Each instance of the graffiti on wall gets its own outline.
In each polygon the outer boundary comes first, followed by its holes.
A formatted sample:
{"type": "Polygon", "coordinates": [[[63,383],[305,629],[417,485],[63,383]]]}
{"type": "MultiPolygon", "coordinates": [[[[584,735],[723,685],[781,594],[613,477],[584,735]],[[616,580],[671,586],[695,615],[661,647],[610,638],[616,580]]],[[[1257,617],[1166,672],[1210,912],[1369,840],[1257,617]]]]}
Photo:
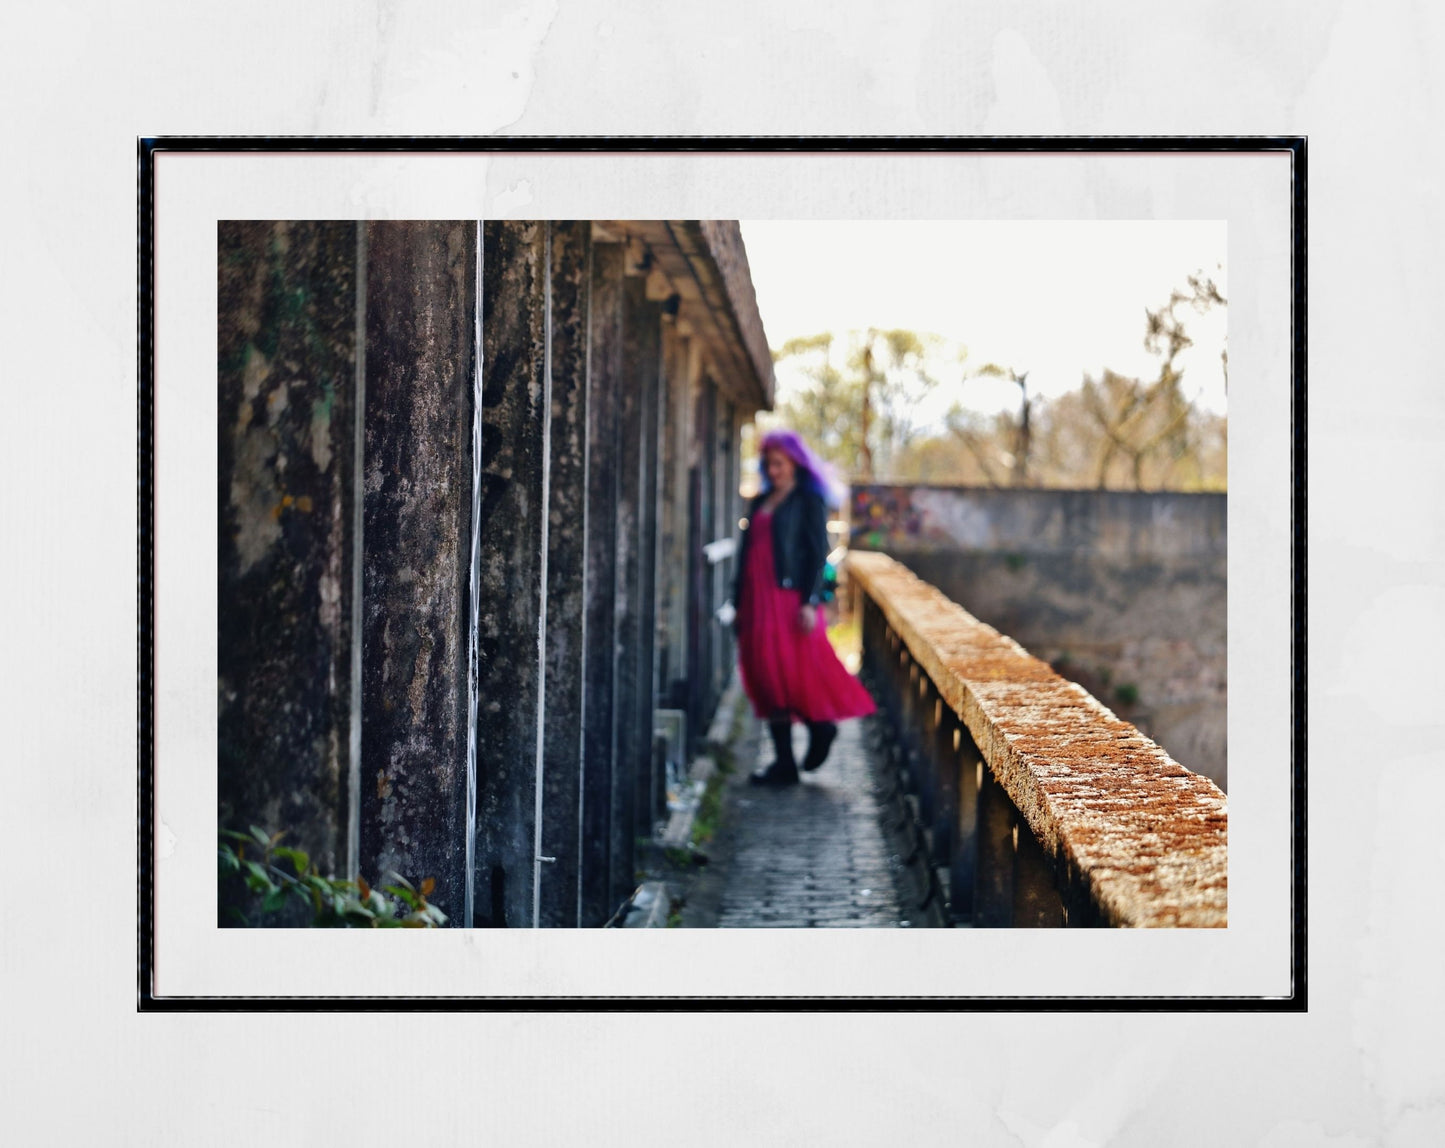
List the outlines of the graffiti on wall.
{"type": "Polygon", "coordinates": [[[886,550],[892,545],[917,541],[922,527],[922,515],[912,507],[911,489],[906,487],[860,487],[852,489],[850,545],[862,549],[886,550]]]}
{"type": "Polygon", "coordinates": [[[943,549],[987,547],[995,542],[996,526],[987,506],[958,489],[902,486],[860,485],[852,489],[850,545],[862,549],[943,549]]]}

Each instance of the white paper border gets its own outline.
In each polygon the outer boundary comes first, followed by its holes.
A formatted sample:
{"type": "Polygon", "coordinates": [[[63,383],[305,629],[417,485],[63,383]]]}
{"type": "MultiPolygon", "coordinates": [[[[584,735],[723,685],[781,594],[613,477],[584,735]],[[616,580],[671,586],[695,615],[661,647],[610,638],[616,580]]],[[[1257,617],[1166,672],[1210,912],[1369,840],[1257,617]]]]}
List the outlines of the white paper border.
{"type": "Polygon", "coordinates": [[[222,154],[158,152],[156,156],[155,471],[155,990],[159,996],[925,997],[1284,996],[1290,991],[1290,153],[893,154],[889,153],[655,154],[222,154]],[[1230,928],[1220,931],[842,930],[496,930],[398,931],[222,930],[215,927],[216,565],[216,221],[229,218],[472,218],[1221,219],[1229,228],[1231,415],[1229,594],[1230,928]]]}

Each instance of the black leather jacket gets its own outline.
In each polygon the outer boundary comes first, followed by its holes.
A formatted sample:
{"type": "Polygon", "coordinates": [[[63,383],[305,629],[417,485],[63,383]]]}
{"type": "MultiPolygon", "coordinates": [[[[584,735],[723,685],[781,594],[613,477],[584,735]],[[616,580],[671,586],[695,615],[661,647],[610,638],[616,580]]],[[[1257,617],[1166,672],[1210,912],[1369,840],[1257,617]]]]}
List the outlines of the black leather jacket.
{"type": "MultiPolygon", "coordinates": [[[[823,499],[812,491],[797,486],[772,510],[771,529],[775,575],[779,588],[799,590],[803,601],[815,605],[821,602],[824,571],[829,545],[826,527],[826,510],[823,499]]],[[[734,605],[740,607],[752,521],[767,495],[761,493],[751,501],[748,515],[749,527],[744,531],[739,549],[733,591],[734,605]]]]}

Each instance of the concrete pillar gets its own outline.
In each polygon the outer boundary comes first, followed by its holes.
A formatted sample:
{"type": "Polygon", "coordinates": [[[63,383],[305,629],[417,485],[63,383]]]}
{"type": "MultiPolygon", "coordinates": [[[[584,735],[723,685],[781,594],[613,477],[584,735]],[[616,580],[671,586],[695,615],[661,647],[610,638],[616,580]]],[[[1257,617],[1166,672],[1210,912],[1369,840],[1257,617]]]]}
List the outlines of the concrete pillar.
{"type": "Polygon", "coordinates": [[[620,244],[600,243],[593,246],[587,391],[587,514],[585,627],[587,639],[584,648],[581,893],[583,926],[601,926],[615,909],[631,867],[630,838],[625,838],[617,814],[621,805],[615,769],[619,728],[617,684],[619,597],[618,563],[623,543],[618,532],[621,464],[618,411],[624,400],[621,373],[621,313],[623,250],[620,244]]]}
{"type": "MultiPolygon", "coordinates": [[[[720,388],[715,385],[711,389],[711,424],[713,429],[709,454],[709,497],[711,509],[707,542],[712,543],[720,538],[723,515],[722,494],[723,445],[725,441],[726,429],[723,423],[723,400],[720,388]]],[[[713,711],[720,697],[719,676],[723,653],[723,638],[715,614],[723,599],[721,563],[709,563],[709,582],[708,621],[710,658],[708,669],[708,710],[713,711]]]]}
{"type": "Polygon", "coordinates": [[[671,476],[674,463],[674,392],[679,340],[675,320],[664,313],[660,334],[661,361],[659,393],[658,459],[656,478],[657,520],[657,540],[655,552],[655,649],[654,670],[656,703],[662,709],[670,706],[670,685],[674,672],[674,653],[671,635],[673,609],[671,557],[675,539],[671,476]]]}
{"type": "Polygon", "coordinates": [[[358,551],[356,435],[359,415],[357,226],[352,223],[221,222],[218,227],[219,568],[218,573],[218,820],[221,828],[288,830],[284,843],[306,850],[325,873],[345,875],[355,863],[352,779],[358,729],[353,675],[360,662],[354,611],[358,551]]]}
{"type": "Polygon", "coordinates": [[[544,461],[544,417],[550,400],[546,367],[546,225],[540,222],[486,222],[482,261],[483,327],[479,550],[477,832],[475,850],[475,918],[478,925],[519,927],[532,925],[537,788],[542,703],[543,527],[548,494],[544,461]]]}
{"type": "Polygon", "coordinates": [[[648,489],[651,494],[644,553],[650,552],[651,586],[647,601],[650,611],[647,639],[651,649],[649,703],[647,718],[650,743],[649,807],[648,826],[667,815],[666,778],[666,741],[658,735],[657,709],[665,707],[666,623],[666,561],[664,532],[667,479],[665,464],[669,415],[667,365],[664,335],[674,322],[661,303],[649,308],[655,317],[656,344],[649,353],[653,356],[654,368],[650,381],[648,429],[648,489]]]}
{"type": "Polygon", "coordinates": [[[469,603],[476,298],[476,225],[467,223],[377,222],[366,225],[366,403],[364,533],[365,541],[360,870],[373,883],[393,870],[415,884],[435,878],[434,900],[456,924],[464,924],[470,610],[469,603]]]}
{"type": "Polygon", "coordinates": [[[973,927],[1008,927],[1012,925],[1014,898],[1014,829],[1017,822],[1017,813],[1010,799],[985,764],[978,800],[978,843],[974,890],[973,927]]]}
{"type": "Polygon", "coordinates": [[[1062,927],[1066,924],[1063,900],[1055,883],[1053,865],[1026,822],[1020,816],[1018,820],[1013,913],[1013,926],[1018,927],[1062,927]]]}
{"type": "Polygon", "coordinates": [[[645,420],[642,394],[635,377],[638,297],[644,290],[642,280],[627,276],[620,284],[617,316],[619,373],[615,399],[618,432],[617,445],[615,628],[616,657],[614,662],[616,727],[612,821],[611,900],[616,904],[633,890],[636,836],[647,831],[645,817],[639,817],[638,782],[647,771],[651,735],[643,739],[641,716],[645,702],[642,674],[642,559],[645,420]]]}
{"type": "Polygon", "coordinates": [[[1061,897],[1063,924],[1068,927],[1100,927],[1104,923],[1081,871],[1065,855],[1055,859],[1056,871],[1056,883],[1061,897]]]}
{"type": "Polygon", "coordinates": [[[886,680],[883,676],[887,669],[886,634],[878,608],[871,597],[865,593],[855,584],[855,609],[859,611],[862,646],[861,668],[862,674],[872,688],[882,694],[886,680]]]}
{"type": "MultiPolygon", "coordinates": [[[[736,407],[724,396],[720,395],[717,471],[717,512],[714,540],[737,536],[736,491],[736,467],[738,428],[736,424],[736,407]]],[[[716,637],[717,659],[715,677],[719,699],[730,675],[735,659],[732,630],[714,620],[712,624],[716,637]]],[[[727,558],[717,564],[714,611],[727,601],[735,564],[735,558],[727,558]]]]}
{"type": "Polygon", "coordinates": [[[700,744],[707,728],[704,708],[708,659],[707,564],[704,554],[706,504],[700,404],[694,396],[688,482],[688,546],[687,569],[688,584],[687,601],[688,651],[687,707],[690,735],[695,745],[700,744]]]}
{"type": "Polygon", "coordinates": [[[688,671],[687,627],[688,553],[688,451],[691,413],[690,398],[690,373],[693,357],[690,340],[680,335],[674,324],[664,329],[664,352],[668,423],[664,459],[664,499],[665,515],[663,535],[666,617],[666,663],[662,677],[664,697],[669,708],[685,709],[688,671]]]}
{"type": "Polygon", "coordinates": [[[914,742],[920,822],[925,829],[931,852],[934,848],[938,799],[938,760],[935,752],[937,723],[939,719],[939,696],[931,679],[919,666],[912,695],[912,727],[914,742]]]}
{"type": "Polygon", "coordinates": [[[628,716],[635,729],[631,751],[634,761],[634,833],[641,837],[651,836],[658,789],[657,760],[652,748],[655,701],[657,496],[659,419],[658,411],[661,376],[661,305],[647,298],[645,278],[631,276],[624,280],[623,317],[623,374],[626,387],[634,393],[636,408],[633,417],[624,423],[623,458],[628,461],[622,497],[633,507],[636,536],[635,578],[629,584],[634,622],[619,637],[632,645],[633,706],[628,716]],[[632,484],[632,470],[636,469],[635,488],[632,484]]]}
{"type": "Polygon", "coordinates": [[[929,747],[936,783],[936,801],[931,824],[935,864],[948,867],[951,873],[958,840],[958,817],[960,778],[959,755],[956,746],[961,730],[957,714],[935,694],[937,720],[933,726],[929,747]]]}
{"type": "Polygon", "coordinates": [[[716,501],[717,421],[716,385],[710,375],[704,375],[697,397],[697,428],[699,447],[698,467],[700,488],[699,515],[700,530],[699,645],[695,673],[698,685],[698,721],[700,725],[709,719],[717,704],[715,684],[717,629],[714,615],[718,606],[715,568],[701,554],[701,547],[716,540],[717,505],[716,501]]]}
{"type": "Polygon", "coordinates": [[[922,707],[920,701],[920,686],[925,680],[922,671],[909,652],[904,649],[903,673],[899,680],[901,690],[899,700],[900,720],[898,738],[905,766],[904,787],[916,800],[920,800],[927,783],[925,765],[922,759],[922,707]]]}
{"type": "Polygon", "coordinates": [[[586,602],[587,452],[588,421],[587,364],[587,302],[590,291],[590,222],[550,223],[547,228],[548,268],[550,435],[548,477],[547,554],[542,830],[538,851],[553,860],[540,865],[539,924],[576,927],[582,924],[580,880],[581,860],[582,744],[586,602]]]}
{"type": "Polygon", "coordinates": [[[978,749],[967,729],[955,719],[952,742],[957,780],[955,830],[950,871],[950,917],[956,921],[972,920],[975,909],[975,895],[978,867],[979,833],[979,797],[983,778],[987,768],[978,749]]]}

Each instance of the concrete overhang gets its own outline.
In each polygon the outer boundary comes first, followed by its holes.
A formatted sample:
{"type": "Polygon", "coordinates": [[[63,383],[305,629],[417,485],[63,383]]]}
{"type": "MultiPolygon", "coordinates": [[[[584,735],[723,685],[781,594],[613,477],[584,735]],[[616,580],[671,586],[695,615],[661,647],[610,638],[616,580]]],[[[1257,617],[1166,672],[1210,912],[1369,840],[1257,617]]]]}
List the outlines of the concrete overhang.
{"type": "Polygon", "coordinates": [[[606,220],[593,222],[594,239],[627,244],[627,273],[647,276],[647,296],[658,301],[676,299],[678,330],[700,340],[716,382],[747,418],[759,409],[771,409],[775,398],[772,359],[758,307],[739,225],[732,220],[606,220]]]}

